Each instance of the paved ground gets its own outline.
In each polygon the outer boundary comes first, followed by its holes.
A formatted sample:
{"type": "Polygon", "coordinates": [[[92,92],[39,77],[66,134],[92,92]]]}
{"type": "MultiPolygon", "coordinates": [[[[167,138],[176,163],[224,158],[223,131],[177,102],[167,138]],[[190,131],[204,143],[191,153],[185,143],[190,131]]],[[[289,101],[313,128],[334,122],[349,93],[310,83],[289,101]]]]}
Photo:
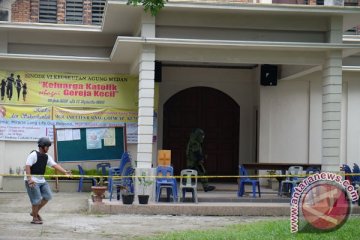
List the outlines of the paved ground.
{"type": "Polygon", "coordinates": [[[184,216],[156,215],[152,216],[136,215],[92,215],[87,213],[87,201],[90,193],[55,193],[54,198],[44,209],[41,216],[44,220],[44,225],[38,225],[30,224],[31,218],[29,214],[30,210],[30,205],[26,193],[6,193],[0,192],[0,239],[85,239],[89,240],[96,239],[132,239],[138,237],[153,235],[162,232],[190,229],[201,229],[222,227],[231,224],[249,222],[264,219],[263,217],[234,217],[184,216]]]}

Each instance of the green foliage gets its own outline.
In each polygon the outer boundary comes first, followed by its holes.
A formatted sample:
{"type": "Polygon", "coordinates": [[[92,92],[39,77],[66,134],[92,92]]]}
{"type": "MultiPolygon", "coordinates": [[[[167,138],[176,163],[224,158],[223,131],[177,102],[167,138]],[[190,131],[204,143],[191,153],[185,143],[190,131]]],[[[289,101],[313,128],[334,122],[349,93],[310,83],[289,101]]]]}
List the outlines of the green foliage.
{"type": "Polygon", "coordinates": [[[132,189],[133,189],[134,179],[135,170],[136,169],[132,168],[131,169],[127,176],[120,179],[121,184],[119,185],[122,195],[126,195],[133,194],[132,189]]]}
{"type": "Polygon", "coordinates": [[[360,224],[360,217],[352,217],[338,230],[330,232],[310,232],[312,231],[293,233],[290,232],[290,219],[284,219],[280,220],[277,218],[270,218],[269,220],[259,221],[249,223],[232,225],[218,229],[211,229],[184,231],[167,233],[147,238],[140,238],[143,239],[161,239],[168,240],[177,239],[196,240],[194,239],[203,240],[207,240],[214,239],[219,240],[223,239],[255,240],[273,240],[288,239],[311,240],[317,240],[350,239],[354,239],[354,233],[358,232],[358,227],[360,224]]]}
{"type": "MultiPolygon", "coordinates": [[[[60,175],[62,174],[58,172],[57,174],[55,173],[55,169],[51,167],[46,167],[45,174],[44,173],[45,177],[46,180],[55,179],[55,177],[49,176],[45,176],[47,175],[60,175]]],[[[100,173],[95,169],[89,169],[85,171],[85,176],[102,176],[102,173],[100,173]]],[[[72,169],[71,171],[72,175],[80,175],[79,170],[77,169],[72,169]]],[[[77,179],[79,178],[63,177],[59,177],[59,179],[77,179]]],[[[106,173],[106,176],[108,176],[108,170],[106,173]]]]}
{"type": "Polygon", "coordinates": [[[156,16],[160,10],[161,9],[163,8],[166,1],[164,0],[128,0],[127,4],[130,5],[136,6],[139,5],[143,5],[144,7],[145,12],[150,12],[152,16],[156,16]]]}
{"type": "Polygon", "coordinates": [[[44,176],[45,174],[45,179],[48,180],[52,179],[54,177],[46,176],[47,175],[55,175],[55,169],[50,167],[46,167],[45,172],[44,176]]]}
{"type": "Polygon", "coordinates": [[[146,172],[142,172],[141,174],[142,175],[137,178],[140,186],[142,187],[142,195],[145,195],[148,185],[149,187],[153,182],[153,180],[146,179],[146,172]]]}
{"type": "Polygon", "coordinates": [[[99,172],[95,169],[88,169],[86,170],[85,171],[85,175],[96,176],[101,176],[102,174],[103,173],[99,172]]]}
{"type": "Polygon", "coordinates": [[[98,186],[105,186],[105,182],[103,177],[101,177],[97,179],[96,184],[98,186]]]}

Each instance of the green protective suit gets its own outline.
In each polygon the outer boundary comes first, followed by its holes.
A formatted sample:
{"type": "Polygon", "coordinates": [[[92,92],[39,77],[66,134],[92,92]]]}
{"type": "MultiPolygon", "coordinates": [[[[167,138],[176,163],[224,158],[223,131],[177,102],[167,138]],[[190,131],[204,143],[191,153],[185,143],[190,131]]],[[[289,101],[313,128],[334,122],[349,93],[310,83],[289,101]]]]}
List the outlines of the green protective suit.
{"type": "MultiPolygon", "coordinates": [[[[205,157],[203,153],[202,146],[203,141],[205,136],[204,131],[201,129],[197,128],[191,133],[189,141],[187,145],[186,153],[187,163],[187,167],[191,169],[193,169],[197,171],[199,176],[205,176],[206,172],[204,166],[205,157]]],[[[202,184],[205,189],[208,185],[208,179],[206,178],[199,178],[199,180],[202,184]]]]}

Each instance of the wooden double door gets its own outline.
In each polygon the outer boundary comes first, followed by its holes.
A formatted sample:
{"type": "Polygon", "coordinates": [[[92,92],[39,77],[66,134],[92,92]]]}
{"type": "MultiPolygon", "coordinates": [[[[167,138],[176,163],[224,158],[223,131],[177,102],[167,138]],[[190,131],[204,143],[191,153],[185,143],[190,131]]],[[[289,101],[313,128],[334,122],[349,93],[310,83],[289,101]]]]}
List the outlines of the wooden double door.
{"type": "Polygon", "coordinates": [[[167,101],[164,106],[163,119],[163,149],[168,149],[172,151],[172,164],[176,175],[178,175],[182,169],[186,168],[186,148],[191,131],[196,128],[204,129],[205,135],[203,150],[207,156],[205,164],[207,175],[234,175],[238,174],[239,151],[239,130],[240,108],[236,102],[227,95],[220,91],[212,88],[204,87],[194,87],[182,91],[176,94],[167,101]]]}

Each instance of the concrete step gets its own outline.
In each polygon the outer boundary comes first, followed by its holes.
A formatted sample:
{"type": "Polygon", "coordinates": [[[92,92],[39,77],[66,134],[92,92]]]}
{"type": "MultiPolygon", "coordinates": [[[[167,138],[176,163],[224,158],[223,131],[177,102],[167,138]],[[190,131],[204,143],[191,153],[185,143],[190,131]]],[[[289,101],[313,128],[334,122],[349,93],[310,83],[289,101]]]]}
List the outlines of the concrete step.
{"type": "MultiPolygon", "coordinates": [[[[260,202],[208,202],[190,203],[184,202],[178,203],[161,202],[157,203],[151,202],[146,205],[139,204],[135,201],[132,205],[123,205],[121,201],[110,201],[106,199],[102,204],[93,203],[89,198],[88,205],[88,212],[94,214],[132,214],[155,215],[182,215],[205,216],[290,216],[290,203],[260,202]]],[[[360,214],[360,206],[354,205],[352,210],[352,214],[360,214]]]]}
{"type": "Polygon", "coordinates": [[[150,203],[146,205],[141,205],[135,202],[131,205],[124,205],[119,201],[114,201],[110,202],[105,199],[103,204],[97,204],[89,200],[89,213],[96,214],[133,214],[156,215],[175,215],[216,216],[286,216],[290,215],[290,205],[287,203],[217,203],[214,202],[210,203],[156,203],[150,203]]]}

